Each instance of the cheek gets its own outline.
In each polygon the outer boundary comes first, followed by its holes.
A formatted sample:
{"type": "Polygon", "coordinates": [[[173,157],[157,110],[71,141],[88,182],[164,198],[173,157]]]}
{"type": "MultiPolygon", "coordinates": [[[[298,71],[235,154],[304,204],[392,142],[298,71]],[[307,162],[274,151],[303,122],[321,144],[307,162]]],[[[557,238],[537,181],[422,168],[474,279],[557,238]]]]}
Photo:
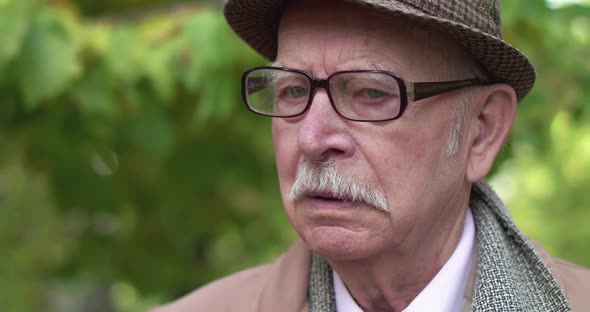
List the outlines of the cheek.
{"type": "Polygon", "coordinates": [[[297,143],[297,132],[293,128],[285,124],[284,120],[274,119],[272,125],[273,143],[277,169],[279,181],[284,202],[286,202],[286,197],[289,192],[295,178],[297,165],[300,157],[298,152],[297,143]]]}
{"type": "Polygon", "coordinates": [[[408,172],[412,172],[424,165],[428,160],[432,153],[427,139],[419,134],[397,133],[393,135],[386,133],[382,135],[372,135],[365,138],[364,142],[370,144],[366,144],[365,153],[375,172],[389,178],[396,180],[401,180],[400,175],[408,172]]]}
{"type": "Polygon", "coordinates": [[[405,214],[412,210],[405,206],[410,203],[419,201],[418,196],[428,187],[428,183],[440,164],[440,157],[430,138],[418,132],[406,133],[399,132],[394,135],[371,136],[370,146],[366,146],[365,155],[379,183],[387,194],[388,200],[395,214],[405,214]]]}
{"type": "Polygon", "coordinates": [[[391,140],[382,142],[374,148],[381,148],[380,157],[375,160],[370,162],[374,172],[377,174],[380,184],[382,184],[387,193],[397,193],[403,190],[419,176],[424,167],[425,151],[420,141],[415,139],[407,140],[401,138],[389,139],[391,140]]]}

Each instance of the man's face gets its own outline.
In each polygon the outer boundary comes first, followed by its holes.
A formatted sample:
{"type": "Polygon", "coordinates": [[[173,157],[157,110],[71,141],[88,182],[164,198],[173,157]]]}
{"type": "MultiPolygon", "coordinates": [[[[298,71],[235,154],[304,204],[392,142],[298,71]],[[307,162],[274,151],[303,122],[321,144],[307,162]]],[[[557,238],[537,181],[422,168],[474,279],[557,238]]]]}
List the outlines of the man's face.
{"type": "MultiPolygon", "coordinates": [[[[287,119],[273,118],[273,139],[283,202],[289,218],[298,233],[314,251],[328,258],[359,259],[378,255],[384,252],[408,253],[421,244],[437,244],[438,237],[448,237],[455,227],[464,208],[468,189],[465,179],[465,153],[463,148],[453,157],[447,154],[450,133],[453,122],[453,110],[458,100],[457,93],[444,94],[410,104],[400,119],[383,122],[356,122],[343,119],[332,108],[325,90],[318,89],[311,106],[304,115],[287,119]],[[390,212],[378,209],[364,202],[354,202],[335,199],[330,189],[307,193],[300,199],[291,199],[289,195],[304,162],[314,165],[330,162],[340,174],[384,194],[390,212]]],[[[439,54],[448,56],[447,42],[420,31],[411,31],[399,21],[385,21],[380,17],[358,8],[326,1],[291,4],[285,11],[279,29],[277,60],[282,66],[307,71],[317,78],[324,78],[336,71],[363,69],[378,66],[398,74],[407,81],[440,81],[472,77],[453,77],[445,67],[447,60],[439,54]]]]}

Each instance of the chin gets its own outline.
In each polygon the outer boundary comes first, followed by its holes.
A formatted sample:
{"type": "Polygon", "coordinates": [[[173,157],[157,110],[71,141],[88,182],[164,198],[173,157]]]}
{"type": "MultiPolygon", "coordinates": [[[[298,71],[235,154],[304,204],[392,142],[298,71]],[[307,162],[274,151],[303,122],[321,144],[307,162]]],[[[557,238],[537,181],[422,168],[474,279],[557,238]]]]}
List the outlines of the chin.
{"type": "Polygon", "coordinates": [[[302,238],[313,252],[327,259],[334,260],[359,260],[368,258],[378,253],[378,248],[374,237],[372,240],[368,232],[357,232],[338,226],[317,226],[302,233],[302,238]]]}

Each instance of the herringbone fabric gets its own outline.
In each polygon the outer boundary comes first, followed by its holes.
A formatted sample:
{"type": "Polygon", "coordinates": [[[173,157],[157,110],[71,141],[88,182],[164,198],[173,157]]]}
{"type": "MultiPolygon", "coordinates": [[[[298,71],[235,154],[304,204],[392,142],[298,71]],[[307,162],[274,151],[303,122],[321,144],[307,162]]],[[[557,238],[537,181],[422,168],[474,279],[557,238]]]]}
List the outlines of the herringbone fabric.
{"type": "MultiPolygon", "coordinates": [[[[478,242],[478,262],[474,293],[471,308],[472,312],[487,311],[510,312],[512,311],[551,312],[572,311],[562,290],[530,243],[518,229],[501,201],[490,187],[484,182],[479,182],[473,186],[470,202],[476,228],[476,238],[478,242]]],[[[326,262],[319,256],[315,255],[312,260],[312,268],[309,281],[309,294],[310,312],[321,312],[335,311],[334,294],[331,270],[326,262]]]]}
{"type": "Polygon", "coordinates": [[[470,203],[473,213],[476,226],[476,237],[479,242],[478,267],[474,297],[472,303],[472,311],[550,311],[554,312],[571,310],[563,292],[556,281],[533,248],[531,244],[515,225],[511,217],[501,201],[487,184],[480,182],[473,187],[470,203]]]}
{"type": "MultiPolygon", "coordinates": [[[[403,16],[414,22],[447,32],[456,42],[460,44],[492,75],[491,82],[500,82],[509,84],[515,89],[518,99],[522,99],[533,87],[536,77],[534,68],[526,56],[502,39],[500,0],[343,0],[363,6],[367,6],[386,13],[393,18],[403,16]]],[[[275,60],[277,51],[277,35],[278,25],[285,1],[281,0],[229,0],[226,5],[224,11],[226,19],[235,32],[247,43],[268,59],[275,60]]]]}
{"type": "Polygon", "coordinates": [[[330,312],[335,311],[335,292],[333,286],[333,281],[332,270],[328,264],[319,256],[313,253],[312,258],[308,291],[310,311],[319,312],[330,312]]]}

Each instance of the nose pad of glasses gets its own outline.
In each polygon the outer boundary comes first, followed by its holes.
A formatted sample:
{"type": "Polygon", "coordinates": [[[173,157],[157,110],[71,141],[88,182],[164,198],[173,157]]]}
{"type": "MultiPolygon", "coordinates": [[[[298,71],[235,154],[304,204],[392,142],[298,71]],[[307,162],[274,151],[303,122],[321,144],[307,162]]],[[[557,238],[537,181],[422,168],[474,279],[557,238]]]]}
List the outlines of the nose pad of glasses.
{"type": "Polygon", "coordinates": [[[328,113],[331,111],[337,114],[332,104],[331,98],[327,89],[320,88],[316,88],[311,95],[309,100],[310,102],[307,109],[308,113],[313,110],[316,111],[320,110],[324,113],[328,113]]]}

